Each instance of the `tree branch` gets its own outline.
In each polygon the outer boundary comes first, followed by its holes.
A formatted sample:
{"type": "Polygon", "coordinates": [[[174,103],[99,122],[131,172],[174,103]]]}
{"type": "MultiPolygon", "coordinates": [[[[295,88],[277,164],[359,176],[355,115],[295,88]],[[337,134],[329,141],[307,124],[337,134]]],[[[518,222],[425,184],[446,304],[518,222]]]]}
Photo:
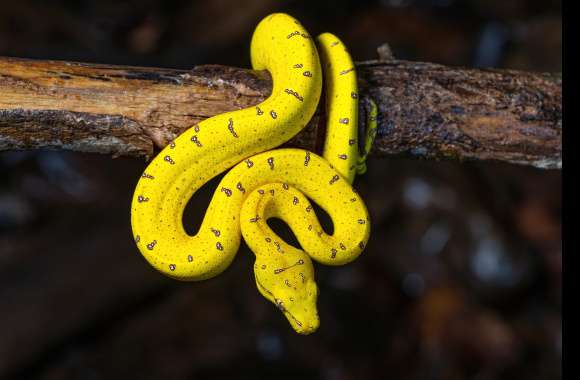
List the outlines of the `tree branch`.
{"type": "MultiPolygon", "coordinates": [[[[0,57],[0,151],[48,148],[100,153],[118,156],[152,157],[155,147],[161,148],[194,123],[217,114],[256,105],[267,97],[272,89],[269,73],[215,65],[199,66],[189,71],[51,61],[40,61],[0,57]]],[[[371,156],[408,156],[430,159],[493,160],[529,165],[541,168],[561,168],[562,101],[561,76],[555,75],[501,70],[478,70],[447,67],[435,64],[387,59],[357,63],[361,100],[372,98],[379,107],[378,134],[371,156]]],[[[321,108],[307,127],[286,145],[312,150],[320,149],[321,139],[324,135],[321,108]]]]}

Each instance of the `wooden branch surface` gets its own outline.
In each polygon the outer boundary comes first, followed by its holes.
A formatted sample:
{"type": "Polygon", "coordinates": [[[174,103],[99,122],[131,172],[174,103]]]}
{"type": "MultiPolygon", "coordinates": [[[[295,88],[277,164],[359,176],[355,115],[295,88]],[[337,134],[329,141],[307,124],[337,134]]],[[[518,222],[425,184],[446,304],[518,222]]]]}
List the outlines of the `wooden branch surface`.
{"type": "MultiPolygon", "coordinates": [[[[215,65],[198,66],[189,71],[52,61],[0,58],[0,150],[59,149],[108,154],[114,156],[153,157],[155,148],[161,148],[183,131],[197,122],[217,114],[256,105],[269,95],[272,85],[269,73],[215,65]]],[[[361,102],[371,97],[379,107],[379,130],[371,156],[409,156],[428,159],[493,160],[534,166],[540,168],[561,168],[562,96],[561,77],[557,75],[501,70],[479,70],[448,67],[436,64],[393,60],[357,62],[361,102]]],[[[319,110],[306,128],[286,145],[317,151],[320,147],[323,135],[323,109],[319,110]]]]}

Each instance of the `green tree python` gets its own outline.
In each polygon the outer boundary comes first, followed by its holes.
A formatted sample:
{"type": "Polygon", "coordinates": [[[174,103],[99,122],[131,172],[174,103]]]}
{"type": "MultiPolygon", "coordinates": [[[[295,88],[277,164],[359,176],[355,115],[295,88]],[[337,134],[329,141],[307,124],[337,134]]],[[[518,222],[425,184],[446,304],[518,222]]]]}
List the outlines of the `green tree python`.
{"type": "Polygon", "coordinates": [[[325,32],[317,38],[322,64],[314,41],[299,22],[286,14],[277,13],[268,16],[258,24],[251,41],[251,59],[254,70],[268,70],[273,80],[272,95],[257,106],[217,115],[192,126],[164,148],[148,166],[138,181],[132,203],[131,221],[135,241],[144,258],[161,273],[179,280],[196,281],[212,278],[226,269],[237,253],[242,235],[256,258],[254,269],[258,291],[282,311],[295,331],[301,334],[309,334],[319,327],[319,319],[316,305],[318,290],[314,277],[313,260],[326,265],[343,265],[357,258],[364,249],[370,234],[369,216],[364,203],[351,185],[356,173],[364,171],[364,160],[376,128],[376,108],[373,103],[364,150],[359,154],[358,133],[358,95],[355,68],[347,50],[336,36],[325,32]],[[325,76],[327,131],[323,157],[301,149],[272,149],[284,143],[303,129],[315,112],[321,95],[323,76],[323,67],[325,76]],[[186,233],[182,224],[183,210],[193,194],[208,181],[233,166],[215,191],[198,232],[193,237],[186,233]],[[286,243],[267,224],[268,218],[278,218],[287,223],[299,241],[301,250],[286,243]],[[332,219],[334,230],[331,236],[323,230],[309,200],[318,204],[332,219]]]}

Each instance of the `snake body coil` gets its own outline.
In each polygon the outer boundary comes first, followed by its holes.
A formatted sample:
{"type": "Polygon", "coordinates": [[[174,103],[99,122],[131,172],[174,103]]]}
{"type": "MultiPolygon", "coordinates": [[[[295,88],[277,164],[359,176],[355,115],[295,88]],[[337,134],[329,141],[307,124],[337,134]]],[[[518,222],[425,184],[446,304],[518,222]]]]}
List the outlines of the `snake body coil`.
{"type": "Polygon", "coordinates": [[[150,163],[138,182],[133,199],[131,218],[134,237],[140,251],[152,266],[168,276],[181,280],[203,280],[216,276],[228,267],[239,249],[241,234],[256,256],[254,271],[258,290],[281,310],[297,332],[305,334],[315,331],[319,324],[316,306],[317,290],[311,258],[326,265],[342,265],[355,259],[363,250],[370,233],[369,217],[364,203],[351,186],[358,164],[357,120],[358,98],[354,66],[345,48],[335,36],[326,33],[318,37],[326,78],[328,128],[323,158],[305,150],[295,149],[269,150],[282,144],[299,132],[313,116],[320,98],[323,74],[314,41],[298,21],[285,14],[273,14],[262,20],[255,30],[251,44],[252,67],[257,70],[268,69],[273,79],[272,95],[258,106],[217,115],[201,122],[181,134],[150,163]],[[189,236],[182,225],[183,210],[193,193],[209,180],[233,166],[215,191],[197,235],[189,236]],[[296,248],[284,242],[265,222],[272,217],[280,218],[288,224],[297,237],[302,249],[296,248]],[[331,217],[334,227],[333,235],[326,234],[320,225],[308,198],[320,205],[331,217]]]}

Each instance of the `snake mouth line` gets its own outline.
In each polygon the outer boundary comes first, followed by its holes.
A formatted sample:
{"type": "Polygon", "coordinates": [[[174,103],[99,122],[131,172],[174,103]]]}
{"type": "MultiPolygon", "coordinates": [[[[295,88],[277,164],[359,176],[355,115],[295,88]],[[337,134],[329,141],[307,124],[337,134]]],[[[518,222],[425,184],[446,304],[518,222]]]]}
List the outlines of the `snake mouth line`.
{"type": "Polygon", "coordinates": [[[265,286],[261,284],[259,280],[255,277],[256,282],[260,288],[272,297],[277,308],[285,314],[286,314],[292,318],[296,324],[300,327],[304,326],[303,325],[293,314],[286,309],[280,301],[276,298],[272,292],[268,290],[265,286]]]}

